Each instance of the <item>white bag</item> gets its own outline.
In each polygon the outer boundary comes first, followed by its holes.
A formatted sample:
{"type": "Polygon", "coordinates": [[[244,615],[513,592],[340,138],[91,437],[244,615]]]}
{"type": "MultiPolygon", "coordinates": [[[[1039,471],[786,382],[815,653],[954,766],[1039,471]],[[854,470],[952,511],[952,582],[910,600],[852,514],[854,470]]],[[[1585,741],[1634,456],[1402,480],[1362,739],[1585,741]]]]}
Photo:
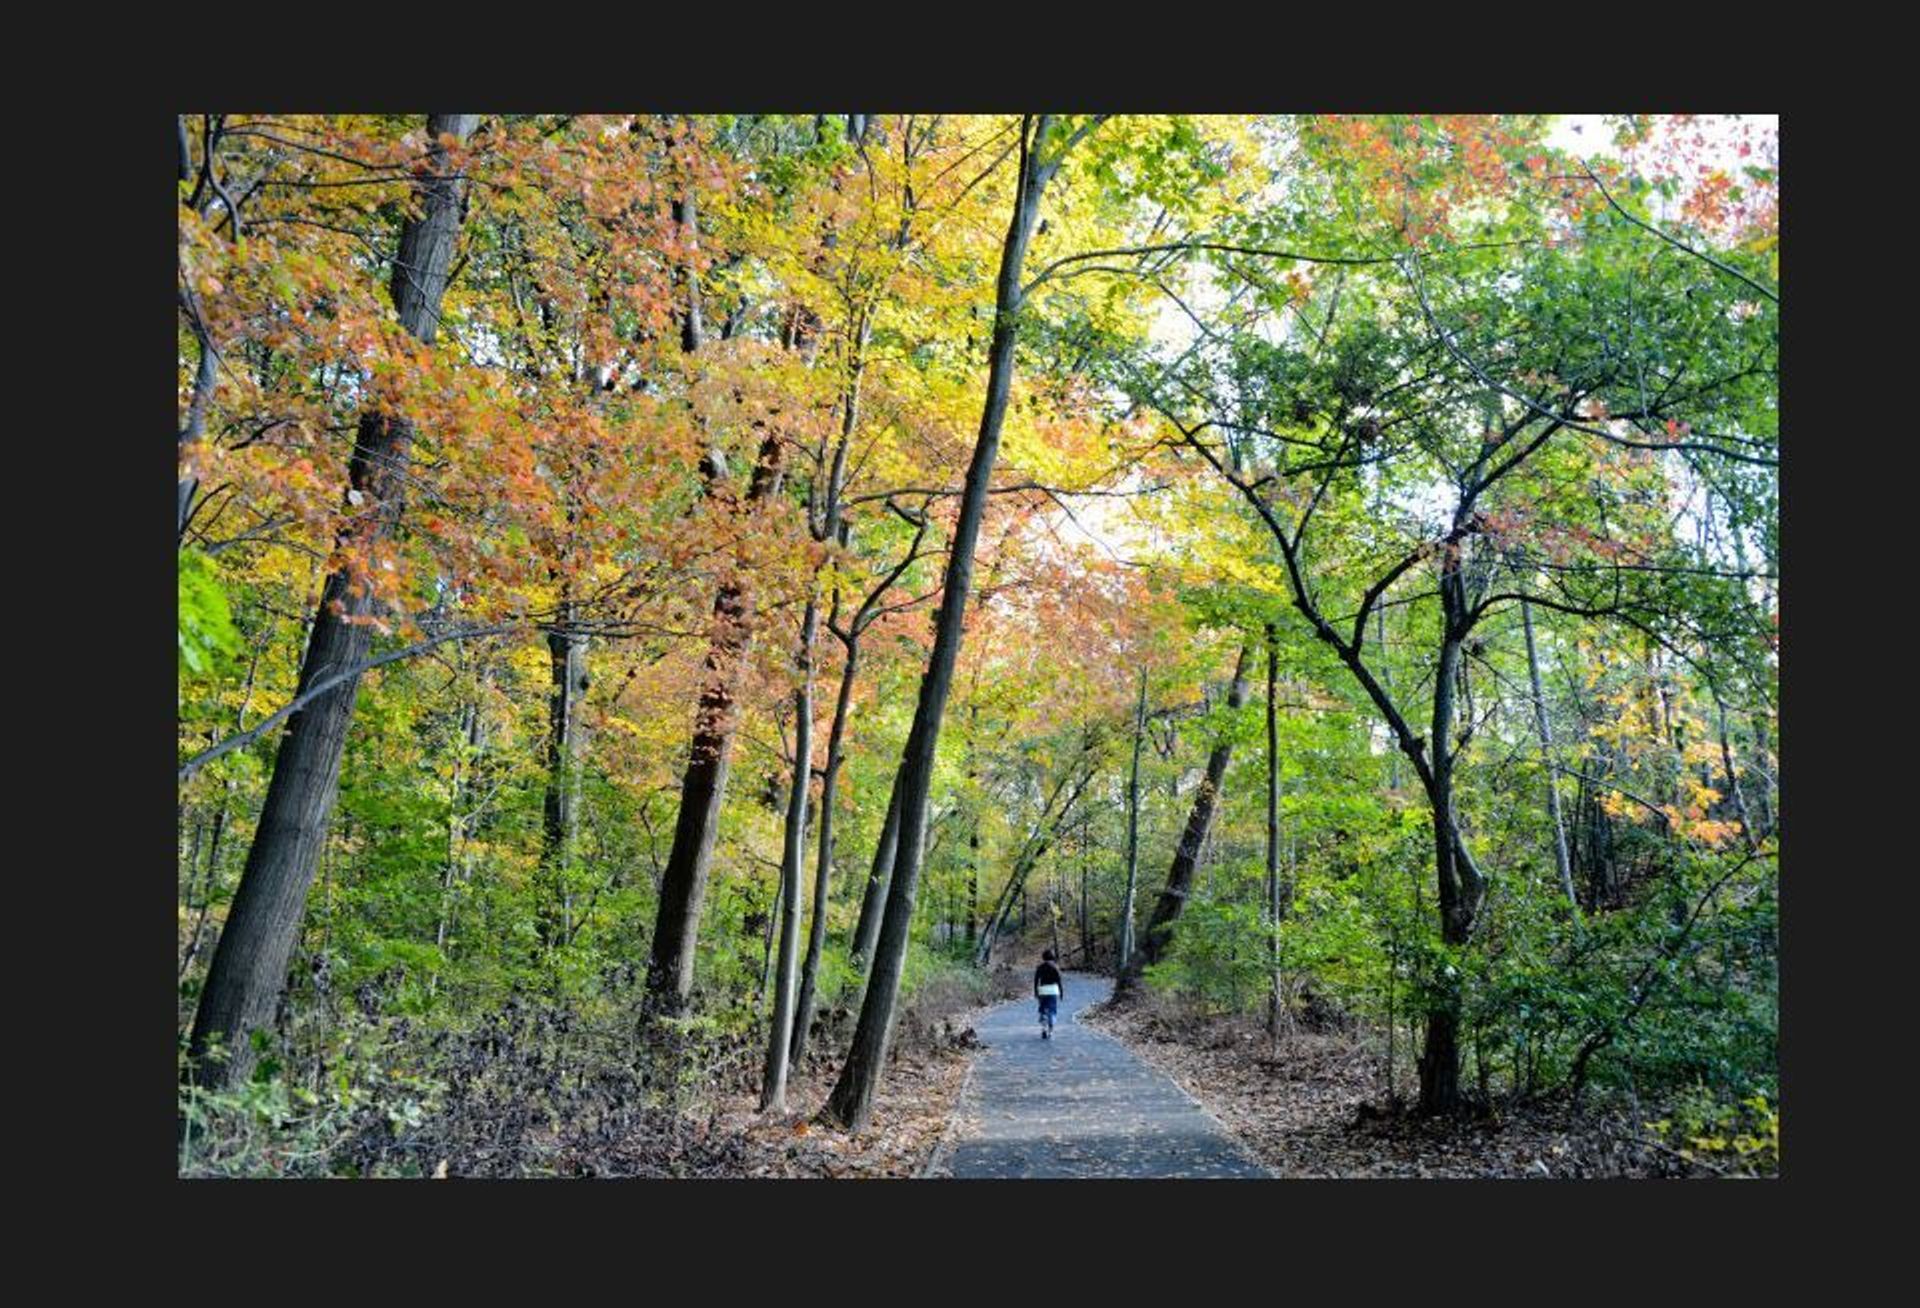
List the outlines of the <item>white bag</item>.
{"type": "Polygon", "coordinates": [[[1051,996],[1056,997],[1061,993],[1060,988],[1057,984],[1048,983],[1040,986],[1038,990],[1039,995],[1044,997],[1051,996]]]}

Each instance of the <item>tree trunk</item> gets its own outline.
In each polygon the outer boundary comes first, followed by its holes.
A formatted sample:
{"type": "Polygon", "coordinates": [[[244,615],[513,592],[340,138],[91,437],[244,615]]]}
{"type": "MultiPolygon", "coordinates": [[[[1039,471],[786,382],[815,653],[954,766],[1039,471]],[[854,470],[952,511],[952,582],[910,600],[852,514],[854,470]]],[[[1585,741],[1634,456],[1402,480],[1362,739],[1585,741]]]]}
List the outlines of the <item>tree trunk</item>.
{"type": "Polygon", "coordinates": [[[1745,842],[1750,852],[1758,849],[1758,842],[1749,813],[1729,739],[1726,708],[1716,691],[1714,695],[1718,721],[1718,738],[1724,771],[1745,842]]]}
{"type": "MultiPolygon", "coordinates": [[[[217,379],[217,352],[199,316],[196,303],[183,285],[179,295],[180,306],[188,315],[190,329],[194,336],[199,351],[195,378],[190,396],[188,414],[177,435],[177,455],[184,460],[204,436],[206,414],[217,379]]],[[[178,477],[176,545],[184,544],[185,531],[193,511],[193,502],[198,486],[197,478],[184,472],[178,477]]]]}
{"type": "Polygon", "coordinates": [[[976,966],[985,967],[990,960],[991,952],[1011,910],[1016,894],[1021,904],[1023,929],[1025,924],[1025,889],[1028,875],[1044,855],[1068,820],[1093,773],[1091,767],[1074,782],[1071,792],[1067,791],[1069,777],[1063,776],[1043,806],[1033,831],[1028,835],[1015,859],[1007,881],[976,942],[974,960],[976,966]],[[1055,806],[1064,791],[1067,799],[1056,811],[1055,806]]]}
{"type": "Polygon", "coordinates": [[[1550,721],[1547,713],[1529,604],[1523,599],[1520,604],[1537,728],[1540,737],[1548,794],[1549,814],[1553,829],[1556,868],[1562,891],[1568,902],[1577,934],[1581,929],[1581,917],[1577,894],[1573,882],[1565,825],[1554,764],[1550,721]]]}
{"type": "Polygon", "coordinates": [[[900,768],[900,829],[897,855],[871,973],[851,1049],[826,1110],[841,1123],[858,1131],[869,1122],[873,1097],[883,1071],[908,940],[921,862],[927,798],[940,726],[963,633],[962,621],[970,588],[974,554],[1013,379],[1018,320],[1023,304],[1022,279],[1027,248],[1037,221],[1042,196],[1061,158],[1044,158],[1053,118],[1041,114],[1028,135],[1028,121],[1021,122],[1020,176],[996,287],[996,310],[986,397],[979,432],[951,541],[934,641],[900,768]]]}
{"type": "Polygon", "coordinates": [[[815,1008],[818,970],[824,948],[834,852],[834,803],[838,776],[843,760],[843,744],[857,665],[857,638],[846,645],[846,655],[828,740],[819,811],[816,879],[806,958],[803,965],[790,1056],[795,1065],[803,1059],[815,1008]]]}
{"type": "Polygon", "coordinates": [[[1140,766],[1147,706],[1148,675],[1144,664],[1141,669],[1139,690],[1135,716],[1128,790],[1128,810],[1126,880],[1120,917],[1120,927],[1116,973],[1124,973],[1130,963],[1134,947],[1134,907],[1137,883],[1140,794],[1140,766]]]}
{"type": "MultiPolygon", "coordinates": [[[[704,339],[703,306],[698,274],[693,264],[689,262],[680,266],[679,275],[682,282],[685,308],[681,312],[681,343],[684,354],[699,351],[704,339]]],[[[683,229],[683,239],[687,242],[689,250],[698,250],[698,234],[697,198],[691,189],[682,197],[672,203],[673,220],[683,229]]]]}
{"type": "Polygon", "coordinates": [[[1270,981],[1268,1028],[1270,1036],[1278,1036],[1282,1003],[1281,958],[1279,932],[1282,910],[1280,882],[1279,819],[1279,778],[1277,736],[1277,639],[1274,624],[1268,623],[1265,630],[1267,649],[1266,706],[1267,785],[1266,859],[1270,981]]]}
{"type": "MultiPolygon", "coordinates": [[[[231,1052],[225,1064],[199,1067],[201,1083],[219,1088],[244,1080],[253,1067],[252,1034],[274,1019],[334,803],[344,745],[359,682],[354,676],[318,697],[290,718],[280,743],[256,834],[201,996],[189,1048],[197,1064],[217,1041],[231,1052]]],[[[389,291],[404,329],[429,345],[434,342],[467,182],[448,173],[443,134],[464,143],[479,115],[430,115],[428,167],[416,182],[422,212],[404,224],[389,291]]],[[[401,513],[413,431],[406,419],[369,410],[361,418],[348,472],[352,498],[371,502],[350,514],[344,540],[364,552],[385,537],[401,513]]],[[[372,593],[343,568],[329,575],[313,624],[298,683],[302,689],[320,677],[364,661],[371,642],[372,593]]]]}
{"type": "MultiPolygon", "coordinates": [[[[1470,610],[1458,550],[1443,551],[1439,587],[1442,609],[1442,642],[1436,671],[1431,736],[1431,762],[1428,792],[1432,815],[1438,897],[1443,941],[1450,946],[1465,946],[1484,897],[1484,881],[1464,845],[1453,806],[1453,776],[1458,747],[1453,739],[1456,686],[1470,610]]],[[[1457,969],[1448,964],[1428,982],[1432,996],[1427,1013],[1427,1043],[1420,1060],[1420,1109],[1433,1115],[1451,1114],[1460,1108],[1459,1031],[1463,998],[1457,969]]]]}
{"type": "Polygon", "coordinates": [[[556,629],[548,634],[551,674],[547,755],[547,782],[544,800],[541,867],[545,884],[537,912],[538,938],[543,954],[551,952],[570,936],[568,866],[573,856],[578,800],[578,700],[584,679],[584,638],[569,630],[574,615],[572,601],[562,599],[556,629]]]}
{"type": "Polygon", "coordinates": [[[878,938],[894,867],[898,843],[901,784],[897,773],[862,901],[861,914],[852,940],[852,958],[857,973],[866,977],[878,938]]]}
{"type": "MultiPolygon", "coordinates": [[[[1161,959],[1170,944],[1173,927],[1191,893],[1202,850],[1209,835],[1233,747],[1230,738],[1217,741],[1210,753],[1205,771],[1166,881],[1135,956],[1119,976],[1117,990],[1123,994],[1134,990],[1146,968],[1161,959]]],[[[1226,704],[1231,713],[1244,707],[1248,693],[1247,671],[1252,645],[1243,643],[1237,658],[1226,704]]]]}
{"type": "MultiPolygon", "coordinates": [[[[787,813],[781,872],[783,913],[773,1021],[767,1048],[760,1105],[761,1111],[784,1111],[796,1002],[798,944],[809,791],[811,778],[813,654],[817,631],[818,607],[814,597],[810,596],[804,613],[799,660],[801,679],[795,694],[795,752],[791,792],[787,813]]],[[[822,906],[816,897],[816,920],[822,906]]]]}
{"type": "MultiPolygon", "coordinates": [[[[738,723],[735,693],[750,643],[747,627],[753,612],[752,592],[742,576],[721,585],[714,604],[715,628],[705,661],[703,686],[685,768],[673,842],[663,872],[647,981],[647,1004],[657,1012],[674,1015],[684,1010],[691,993],[699,922],[730,765],[733,740],[738,723]]],[[[763,438],[746,500],[748,511],[774,493],[780,483],[784,444],[771,430],[763,438]]]]}

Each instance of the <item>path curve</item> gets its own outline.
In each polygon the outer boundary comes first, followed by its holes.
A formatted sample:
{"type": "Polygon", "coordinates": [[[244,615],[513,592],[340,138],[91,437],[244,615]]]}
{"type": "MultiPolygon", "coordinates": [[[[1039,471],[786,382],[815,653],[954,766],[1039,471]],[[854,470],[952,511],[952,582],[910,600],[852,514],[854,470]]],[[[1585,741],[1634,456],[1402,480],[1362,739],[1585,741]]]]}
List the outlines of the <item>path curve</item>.
{"type": "Polygon", "coordinates": [[[974,1027],[986,1047],[978,1056],[958,1112],[956,1139],[949,1158],[933,1172],[957,1178],[1157,1178],[1180,1177],[1263,1178],[1270,1176],[1215,1119],[1174,1083],[1110,1036],[1079,1023],[1078,1014],[1111,994],[1112,979],[1083,973],[1067,973],[1059,1021],[1051,1040],[1040,1039],[1036,1002],[1029,997],[996,1006],[974,1027]]]}

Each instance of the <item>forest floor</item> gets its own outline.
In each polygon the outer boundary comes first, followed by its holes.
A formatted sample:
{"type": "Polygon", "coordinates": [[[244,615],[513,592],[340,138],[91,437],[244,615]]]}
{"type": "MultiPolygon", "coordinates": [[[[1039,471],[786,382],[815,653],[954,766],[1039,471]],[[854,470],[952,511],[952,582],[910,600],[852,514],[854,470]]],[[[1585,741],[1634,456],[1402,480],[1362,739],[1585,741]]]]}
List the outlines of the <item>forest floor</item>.
{"type": "Polygon", "coordinates": [[[815,1119],[829,1096],[841,1067],[839,1055],[813,1054],[790,1074],[786,1115],[759,1113],[757,1078],[719,1096],[712,1119],[700,1129],[703,1138],[729,1137],[734,1175],[758,1178],[909,1178],[924,1175],[950,1128],[974,1051],[980,1048],[976,1030],[1007,993],[1021,993],[1027,979],[1021,970],[1002,964],[992,974],[992,1003],[982,1006],[970,994],[936,987],[917,995],[902,1013],[896,1027],[888,1068],[878,1088],[869,1128],[856,1134],[815,1119]]]}
{"type": "Polygon", "coordinates": [[[1563,1100],[1518,1105],[1452,1122],[1418,1118],[1403,1105],[1388,1108],[1377,1041],[1342,1032],[1298,1030],[1274,1043],[1258,1020],[1244,1017],[1195,1017],[1150,995],[1119,1008],[1104,1004],[1081,1019],[1111,1035],[1176,1082],[1230,1128],[1276,1176],[1296,1178],[1422,1177],[1437,1178],[1668,1177],[1711,1175],[1710,1171],[1644,1138],[1626,1114],[1589,1108],[1575,1113],[1563,1100]]]}

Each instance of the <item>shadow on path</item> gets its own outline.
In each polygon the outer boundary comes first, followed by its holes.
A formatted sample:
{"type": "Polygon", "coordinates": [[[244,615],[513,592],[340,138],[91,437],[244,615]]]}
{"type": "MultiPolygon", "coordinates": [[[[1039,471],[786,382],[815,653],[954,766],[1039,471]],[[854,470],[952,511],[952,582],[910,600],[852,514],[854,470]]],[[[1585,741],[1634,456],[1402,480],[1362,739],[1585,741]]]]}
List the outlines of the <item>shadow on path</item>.
{"type": "Polygon", "coordinates": [[[1078,1014],[1111,994],[1110,978],[1068,972],[1054,1037],[1041,1040],[1035,1000],[1016,1000],[994,1007],[975,1028],[984,1044],[959,1113],[958,1141],[943,1174],[958,1178],[1148,1178],[1197,1177],[1263,1178],[1269,1176],[1216,1121],[1170,1080],[1112,1038],[1079,1023],[1078,1014]]]}

